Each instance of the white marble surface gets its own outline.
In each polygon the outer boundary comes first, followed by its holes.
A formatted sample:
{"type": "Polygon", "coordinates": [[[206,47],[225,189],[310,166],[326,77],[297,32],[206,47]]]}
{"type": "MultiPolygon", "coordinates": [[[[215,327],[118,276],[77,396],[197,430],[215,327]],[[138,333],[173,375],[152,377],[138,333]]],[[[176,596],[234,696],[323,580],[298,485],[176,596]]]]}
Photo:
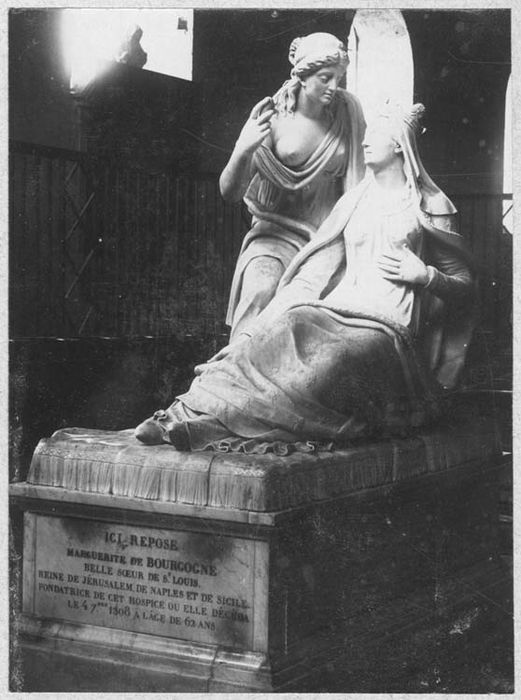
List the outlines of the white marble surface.
{"type": "Polygon", "coordinates": [[[259,542],[220,534],[171,530],[30,513],[26,534],[25,579],[25,611],[41,617],[220,645],[230,648],[257,650],[266,648],[267,636],[265,617],[267,588],[267,559],[259,542]]]}

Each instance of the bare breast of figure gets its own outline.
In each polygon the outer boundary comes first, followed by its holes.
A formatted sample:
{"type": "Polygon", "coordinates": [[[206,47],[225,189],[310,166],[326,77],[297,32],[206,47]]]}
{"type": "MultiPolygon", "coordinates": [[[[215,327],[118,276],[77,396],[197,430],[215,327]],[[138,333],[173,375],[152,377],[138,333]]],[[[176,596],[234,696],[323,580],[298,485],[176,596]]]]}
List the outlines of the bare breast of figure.
{"type": "Polygon", "coordinates": [[[272,120],[271,145],[272,151],[283,164],[290,168],[296,168],[304,164],[320,145],[327,133],[328,127],[326,123],[296,114],[285,116],[279,116],[272,120]]]}

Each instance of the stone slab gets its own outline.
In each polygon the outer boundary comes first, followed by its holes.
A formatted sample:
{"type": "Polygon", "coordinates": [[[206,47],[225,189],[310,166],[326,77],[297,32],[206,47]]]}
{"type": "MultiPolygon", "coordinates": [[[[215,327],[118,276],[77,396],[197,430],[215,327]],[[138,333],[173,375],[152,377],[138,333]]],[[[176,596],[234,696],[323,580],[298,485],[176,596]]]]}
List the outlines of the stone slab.
{"type": "Polygon", "coordinates": [[[162,518],[181,523],[188,518],[196,518],[202,523],[201,527],[205,530],[212,526],[217,527],[219,522],[234,523],[238,527],[249,525],[255,525],[259,527],[272,525],[281,512],[260,512],[234,508],[223,508],[173,502],[150,500],[132,497],[101,494],[93,492],[86,492],[59,487],[35,485],[23,481],[9,485],[10,496],[20,503],[25,502],[32,508],[43,508],[50,504],[60,504],[61,511],[65,512],[69,504],[76,504],[86,510],[98,511],[100,516],[108,508],[131,517],[143,516],[144,520],[156,522],[162,518]]]}
{"type": "MultiPolygon", "coordinates": [[[[286,462],[273,455],[252,469],[251,456],[219,456],[229,461],[229,472],[221,462],[224,480],[244,470],[271,476],[269,495],[275,484],[291,483],[291,506],[270,513],[229,505],[183,503],[31,484],[14,484],[10,490],[17,506],[25,511],[23,647],[29,660],[49,678],[38,690],[75,690],[65,659],[77,667],[81,688],[90,685],[83,675],[94,665],[122,678],[121,667],[129,670],[128,690],[247,692],[275,690],[356,691],[356,685],[338,686],[345,673],[356,681],[359,672],[371,670],[371,659],[391,659],[396,638],[406,655],[408,634],[445,619],[452,625],[456,607],[472,606],[481,615],[492,598],[490,586],[502,576],[496,559],[499,461],[465,440],[448,442],[444,458],[431,463],[425,455],[425,441],[415,438],[403,445],[367,446],[365,459],[354,471],[344,455],[294,455],[286,462]],[[381,484],[367,487],[368,475],[386,474],[381,484]],[[48,670],[52,667],[65,676],[60,689],[48,670]],[[137,677],[136,667],[151,679],[147,689],[137,677]],[[350,473],[350,490],[342,491],[343,473],[350,473]],[[183,614],[179,624],[161,616],[183,614]],[[232,616],[241,607],[248,619],[232,616]],[[181,606],[168,612],[168,603],[181,606]],[[109,592],[122,598],[107,600],[109,592]],[[149,579],[159,572],[160,581],[149,579]]],[[[91,682],[90,690],[108,690],[102,679],[91,682]]],[[[241,497],[239,487],[231,500],[241,497]]]]}
{"type": "Polygon", "coordinates": [[[499,439],[493,423],[486,417],[461,416],[449,425],[432,427],[410,437],[385,440],[338,449],[332,452],[303,453],[297,452],[284,457],[273,454],[226,454],[211,452],[186,453],[177,451],[169,445],[143,446],[133,436],[132,431],[107,431],[72,428],[63,429],[40,441],[34,453],[27,481],[30,484],[121,497],[134,497],[149,501],[261,512],[280,511],[366,489],[399,482],[427,473],[447,470],[473,460],[494,458],[500,454],[499,439]]]}
{"type": "Polygon", "coordinates": [[[45,620],[25,615],[20,622],[20,631],[23,637],[21,662],[26,691],[67,692],[91,691],[96,692],[177,692],[240,691],[246,688],[252,692],[272,689],[271,675],[266,655],[260,653],[227,651],[214,645],[157,637],[151,635],[114,629],[110,630],[89,625],[45,620]]]}
{"type": "MultiPolygon", "coordinates": [[[[27,618],[21,621],[24,688],[27,692],[232,692],[243,693],[268,691],[338,693],[438,692],[448,672],[466,679],[466,684],[453,687],[454,692],[485,692],[479,678],[479,670],[486,674],[490,643],[505,644],[499,635],[506,630],[497,624],[512,613],[510,608],[502,610],[486,601],[504,600],[505,575],[497,567],[489,566],[485,576],[467,571],[456,584],[467,592],[461,600],[454,601],[455,609],[431,614],[429,597],[424,593],[399,599],[381,615],[375,616],[362,634],[356,633],[343,644],[327,644],[327,640],[316,638],[312,647],[286,658],[274,669],[267,655],[226,651],[212,646],[115,630],[108,637],[106,629],[27,618]],[[443,678],[432,678],[434,668],[443,678]]],[[[444,692],[452,689],[442,686],[444,692]]]]}
{"type": "Polygon", "coordinates": [[[232,649],[266,648],[265,623],[265,597],[255,600],[255,590],[268,576],[266,556],[262,557],[262,543],[236,537],[117,524],[25,513],[24,612],[35,616],[219,645],[232,649]]]}

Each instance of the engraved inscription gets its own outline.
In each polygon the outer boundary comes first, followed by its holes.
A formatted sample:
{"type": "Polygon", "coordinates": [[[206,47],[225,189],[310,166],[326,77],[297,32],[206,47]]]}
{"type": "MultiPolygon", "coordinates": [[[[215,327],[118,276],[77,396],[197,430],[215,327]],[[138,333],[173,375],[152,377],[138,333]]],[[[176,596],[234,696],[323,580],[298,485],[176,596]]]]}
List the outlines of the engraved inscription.
{"type": "Polygon", "coordinates": [[[108,524],[95,521],[37,515],[37,540],[34,574],[34,611],[37,615],[152,634],[243,648],[251,643],[253,631],[253,542],[235,537],[216,536],[212,534],[162,530],[142,527],[108,524]]]}

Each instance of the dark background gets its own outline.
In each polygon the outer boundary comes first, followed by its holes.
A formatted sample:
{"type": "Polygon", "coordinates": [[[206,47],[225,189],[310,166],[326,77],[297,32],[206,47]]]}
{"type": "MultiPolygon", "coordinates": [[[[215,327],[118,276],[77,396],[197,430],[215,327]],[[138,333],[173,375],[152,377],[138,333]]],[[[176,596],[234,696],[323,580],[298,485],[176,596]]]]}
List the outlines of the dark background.
{"type": "MultiPolygon", "coordinates": [[[[66,425],[118,429],[133,426],[187,387],[193,367],[226,342],[225,311],[233,266],[249,220],[241,205],[223,205],[216,182],[253,103],[276,90],[289,74],[287,51],[294,36],[328,30],[346,41],[355,10],[196,10],[194,14],[194,81],[190,82],[116,64],[79,97],[71,97],[62,59],[59,37],[60,10],[10,10],[9,21],[10,239],[10,363],[11,479],[24,479],[37,440],[66,425]]],[[[403,12],[411,39],[415,69],[415,99],[427,105],[426,131],[422,146],[426,168],[458,205],[462,232],[469,237],[481,276],[482,320],[466,377],[466,387],[493,393],[480,395],[498,414],[508,443],[511,378],[511,236],[502,225],[502,181],[505,93],[510,70],[510,12],[505,10],[453,11],[407,10],[403,12]]]]}

